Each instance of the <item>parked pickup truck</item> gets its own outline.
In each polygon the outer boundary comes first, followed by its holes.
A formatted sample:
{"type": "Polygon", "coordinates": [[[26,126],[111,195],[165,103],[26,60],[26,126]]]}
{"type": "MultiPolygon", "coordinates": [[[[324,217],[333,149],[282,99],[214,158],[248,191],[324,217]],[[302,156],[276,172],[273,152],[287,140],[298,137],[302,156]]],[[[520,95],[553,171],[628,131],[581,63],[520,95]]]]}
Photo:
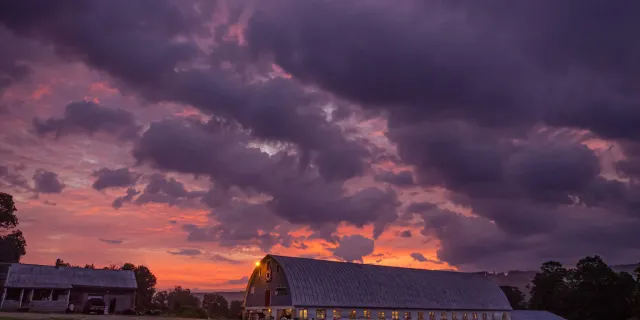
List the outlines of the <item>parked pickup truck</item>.
{"type": "Polygon", "coordinates": [[[83,313],[88,314],[93,313],[100,314],[104,314],[105,310],[105,305],[106,305],[103,299],[99,298],[89,298],[85,304],[83,311],[83,313]]]}

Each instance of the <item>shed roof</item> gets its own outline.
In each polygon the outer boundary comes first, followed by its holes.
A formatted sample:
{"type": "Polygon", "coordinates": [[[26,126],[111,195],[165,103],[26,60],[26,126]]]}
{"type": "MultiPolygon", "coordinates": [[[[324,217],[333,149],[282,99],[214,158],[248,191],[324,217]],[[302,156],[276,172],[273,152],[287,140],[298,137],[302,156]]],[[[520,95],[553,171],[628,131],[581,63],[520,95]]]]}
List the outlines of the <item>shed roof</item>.
{"type": "Polygon", "coordinates": [[[511,312],[512,320],[564,320],[566,319],[547,311],[529,310],[515,310],[511,312]]]}
{"type": "Polygon", "coordinates": [[[5,285],[7,287],[30,288],[58,288],[63,289],[81,286],[90,287],[119,288],[136,289],[137,285],[135,275],[132,270],[109,270],[69,267],[60,267],[39,265],[23,264],[15,263],[11,265],[5,285]]]}
{"type": "Polygon", "coordinates": [[[264,259],[272,258],[282,267],[289,286],[293,306],[367,307],[376,308],[421,309],[492,310],[511,310],[510,304],[499,286],[485,277],[477,275],[457,272],[404,268],[330,261],[272,255],[267,255],[264,259]]]}

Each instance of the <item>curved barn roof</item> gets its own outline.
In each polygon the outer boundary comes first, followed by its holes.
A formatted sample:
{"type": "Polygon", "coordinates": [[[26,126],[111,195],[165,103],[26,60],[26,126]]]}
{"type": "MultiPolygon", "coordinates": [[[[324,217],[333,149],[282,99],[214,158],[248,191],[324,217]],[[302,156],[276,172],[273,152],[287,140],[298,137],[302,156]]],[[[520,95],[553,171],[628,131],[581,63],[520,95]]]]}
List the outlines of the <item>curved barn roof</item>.
{"type": "Polygon", "coordinates": [[[349,263],[271,255],[267,255],[264,259],[272,258],[281,266],[288,283],[293,306],[357,307],[411,309],[498,310],[511,310],[510,304],[499,286],[483,276],[457,272],[416,269],[349,263]]]}

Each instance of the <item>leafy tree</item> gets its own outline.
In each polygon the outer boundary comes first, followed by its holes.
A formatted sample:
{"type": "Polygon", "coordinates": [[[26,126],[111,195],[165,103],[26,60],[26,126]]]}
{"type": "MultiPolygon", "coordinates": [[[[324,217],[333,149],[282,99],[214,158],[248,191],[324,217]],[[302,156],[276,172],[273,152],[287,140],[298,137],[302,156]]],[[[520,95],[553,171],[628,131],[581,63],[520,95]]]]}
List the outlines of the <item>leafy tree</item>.
{"type": "Polygon", "coordinates": [[[121,269],[124,270],[132,270],[135,275],[137,284],[136,309],[141,310],[151,308],[152,306],[153,297],[156,291],[155,286],[157,282],[157,278],[146,266],[140,265],[136,266],[130,263],[125,263],[121,269]]]}
{"type": "Polygon", "coordinates": [[[499,286],[505,294],[511,306],[515,310],[522,310],[526,308],[525,297],[524,295],[518,287],[510,286],[499,286]]]}
{"type": "Polygon", "coordinates": [[[229,317],[239,319],[242,317],[243,306],[243,302],[238,300],[232,300],[230,304],[229,311],[229,317]]]}
{"type": "Polygon", "coordinates": [[[0,192],[0,262],[7,262],[16,263],[20,261],[21,257],[26,254],[26,241],[21,231],[16,229],[19,223],[18,219],[15,213],[17,210],[12,196],[6,193],[0,192]]]}
{"type": "Polygon", "coordinates": [[[640,319],[640,263],[637,268],[636,268],[634,272],[636,281],[635,284],[633,294],[631,300],[631,307],[633,316],[640,319]]]}
{"type": "Polygon", "coordinates": [[[161,306],[163,310],[171,314],[183,317],[200,318],[207,318],[207,312],[199,307],[200,302],[198,299],[189,289],[184,289],[179,286],[173,288],[175,289],[159,292],[153,298],[154,303],[161,306]]]}
{"type": "Polygon", "coordinates": [[[566,303],[569,292],[569,288],[567,282],[568,271],[560,262],[554,261],[550,261],[542,264],[540,272],[536,274],[532,282],[531,297],[529,305],[530,309],[539,310],[545,310],[561,316],[567,316],[568,310],[566,303]]]}
{"type": "Polygon", "coordinates": [[[222,296],[218,294],[206,294],[203,298],[202,304],[204,309],[209,313],[209,316],[218,317],[224,317],[228,316],[229,312],[229,305],[226,299],[222,296]]]}
{"type": "Polygon", "coordinates": [[[566,316],[570,319],[627,319],[631,314],[631,300],[635,284],[632,276],[627,273],[620,274],[615,272],[598,256],[584,258],[579,261],[575,269],[570,272],[568,282],[571,290],[568,302],[570,306],[570,313],[566,316]]]}

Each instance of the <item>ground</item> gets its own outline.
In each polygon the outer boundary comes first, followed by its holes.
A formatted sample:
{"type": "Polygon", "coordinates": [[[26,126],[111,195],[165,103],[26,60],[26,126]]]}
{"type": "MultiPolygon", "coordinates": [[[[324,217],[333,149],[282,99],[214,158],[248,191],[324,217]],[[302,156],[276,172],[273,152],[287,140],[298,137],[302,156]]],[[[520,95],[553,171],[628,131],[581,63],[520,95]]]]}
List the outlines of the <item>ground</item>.
{"type": "MultiPolygon", "coordinates": [[[[97,315],[75,314],[54,314],[32,313],[14,313],[0,312],[0,320],[151,320],[155,319],[160,320],[169,318],[167,317],[135,316],[109,315],[97,315]]],[[[171,317],[170,320],[179,320],[181,319],[188,320],[184,318],[175,318],[171,317]]],[[[193,319],[187,319],[189,320],[195,320],[193,319]]]]}

